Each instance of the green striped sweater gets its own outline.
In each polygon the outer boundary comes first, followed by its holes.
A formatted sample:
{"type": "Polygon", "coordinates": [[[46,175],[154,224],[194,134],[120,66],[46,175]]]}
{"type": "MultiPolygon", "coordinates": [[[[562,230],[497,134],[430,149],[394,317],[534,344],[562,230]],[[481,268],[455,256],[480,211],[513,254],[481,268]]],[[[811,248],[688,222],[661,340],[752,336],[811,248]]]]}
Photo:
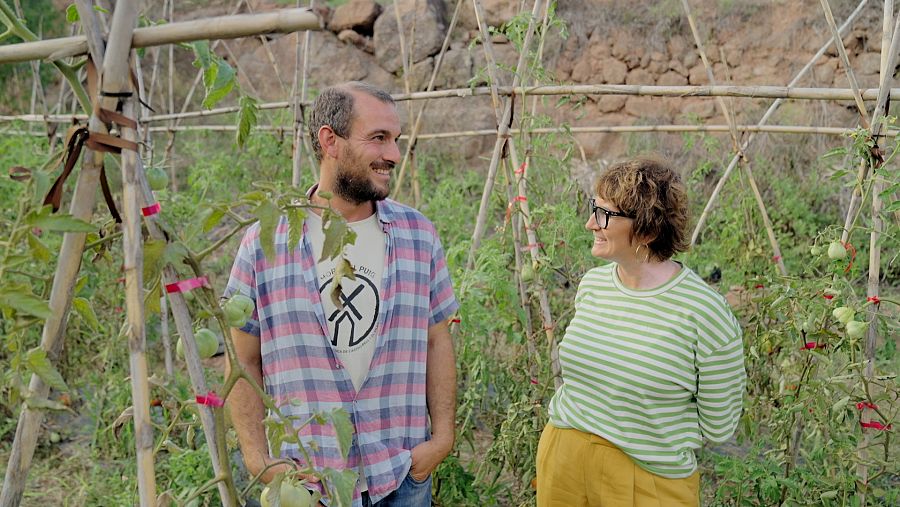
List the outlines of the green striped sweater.
{"type": "Polygon", "coordinates": [[[600,436],[610,441],[646,470],[667,478],[689,477],[696,469],[695,449],[701,447],[701,437],[717,443],[726,440],[734,433],[741,411],[745,377],[740,326],[724,299],[686,266],[670,282],[651,290],[634,290],[623,286],[617,276],[616,263],[591,269],[582,279],[575,300],[575,314],[559,347],[563,384],[549,403],[550,422],[559,428],[573,428],[600,436]]]}

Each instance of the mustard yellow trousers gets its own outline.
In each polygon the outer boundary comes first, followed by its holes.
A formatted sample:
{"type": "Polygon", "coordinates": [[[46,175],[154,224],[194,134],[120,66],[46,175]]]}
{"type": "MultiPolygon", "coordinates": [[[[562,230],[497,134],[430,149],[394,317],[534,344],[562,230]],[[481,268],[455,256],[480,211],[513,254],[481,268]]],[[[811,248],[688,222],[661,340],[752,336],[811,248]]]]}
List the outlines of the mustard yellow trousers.
{"type": "Polygon", "coordinates": [[[563,429],[547,424],[541,436],[537,453],[537,507],[699,507],[699,471],[684,479],[669,479],[658,476],[643,469],[613,444],[598,436],[573,429],[563,429]]]}

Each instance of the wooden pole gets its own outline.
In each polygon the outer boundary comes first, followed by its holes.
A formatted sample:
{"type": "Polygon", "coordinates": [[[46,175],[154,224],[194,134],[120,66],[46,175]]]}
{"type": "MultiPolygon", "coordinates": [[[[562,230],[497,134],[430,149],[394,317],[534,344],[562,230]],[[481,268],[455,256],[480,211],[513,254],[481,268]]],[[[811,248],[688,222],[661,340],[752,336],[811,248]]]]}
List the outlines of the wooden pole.
{"type": "Polygon", "coordinates": [[[859,91],[859,87],[853,70],[851,65],[841,36],[837,28],[830,5],[828,0],[820,0],[827,23],[832,34],[833,40],[841,61],[844,67],[849,83],[854,94],[854,100],[860,114],[861,122],[864,128],[870,128],[870,123],[868,117],[868,113],[859,91]]]}
{"type": "MultiPolygon", "coordinates": [[[[143,298],[143,243],[141,233],[142,216],[140,208],[138,164],[138,154],[135,150],[122,149],[121,166],[123,186],[122,216],[126,307],[127,317],[126,331],[129,347],[129,357],[137,463],[137,480],[141,507],[156,507],[156,488],[154,466],[154,442],[152,422],[149,415],[150,397],[146,356],[146,343],[143,298]]],[[[131,48],[132,35],[137,19],[137,6],[134,0],[119,0],[114,12],[100,80],[99,107],[113,111],[121,110],[122,114],[130,118],[135,118],[134,96],[135,90],[131,87],[129,59],[131,48]]],[[[136,143],[139,139],[134,129],[124,125],[119,125],[120,138],[136,143]]]]}
{"type": "MultiPolygon", "coordinates": [[[[297,40],[294,83],[292,89],[292,95],[294,115],[293,147],[292,160],[292,184],[295,188],[300,185],[302,160],[305,151],[311,156],[310,150],[306,150],[306,129],[303,105],[306,103],[309,62],[309,49],[311,42],[311,31],[306,31],[303,36],[302,52],[301,49],[301,40],[298,33],[297,40]]],[[[316,171],[316,165],[310,157],[310,168],[313,175],[316,171]]],[[[314,10],[316,6],[315,0],[310,0],[310,9],[314,10]]],[[[297,0],[298,7],[301,0],[297,0]]]]}
{"type": "MultiPolygon", "coordinates": [[[[762,219],[773,253],[772,258],[783,277],[788,274],[781,254],[781,250],[763,199],[753,174],[750,164],[746,162],[743,167],[750,184],[751,189],[762,219]]],[[[699,52],[709,80],[711,85],[716,86],[716,81],[712,66],[709,61],[694,18],[688,0],[681,0],[699,52]]],[[[742,151],[736,127],[734,112],[729,110],[723,97],[716,97],[717,103],[723,115],[728,123],[736,158],[740,161],[746,159],[742,151]]]]}
{"type": "MultiPolygon", "coordinates": [[[[430,101],[425,100],[419,109],[414,122],[411,123],[411,130],[408,136],[408,142],[400,168],[397,179],[394,185],[394,194],[397,194],[403,183],[406,167],[412,154],[415,149],[423,116],[430,101]]],[[[427,86],[426,91],[432,91],[437,76],[441,69],[446,52],[449,47],[452,33],[457,23],[462,4],[464,0],[457,0],[457,3],[440,50],[435,60],[435,64],[427,86]]]]}
{"type": "MultiPolygon", "coordinates": [[[[509,130],[511,126],[512,112],[514,97],[510,97],[506,102],[501,120],[498,127],[498,132],[484,188],[466,265],[467,270],[474,268],[475,256],[485,231],[490,200],[502,152],[509,138],[509,130]]],[[[541,0],[535,0],[531,18],[524,38],[523,47],[517,63],[516,72],[513,77],[512,88],[517,88],[527,64],[527,58],[528,52],[526,48],[530,47],[534,32],[534,21],[538,16],[540,12],[539,8],[541,0]]],[[[480,0],[473,0],[476,4],[480,4],[480,0]]]]}
{"type": "MultiPolygon", "coordinates": [[[[80,268],[85,241],[86,233],[68,232],[64,234],[53,279],[49,301],[50,315],[44,322],[40,346],[52,363],[56,364],[63,346],[66,323],[73,296],[73,292],[80,268]]],[[[31,408],[25,403],[21,409],[0,495],[0,507],[17,507],[21,501],[43,418],[43,411],[31,408]]],[[[86,149],[69,210],[72,216],[87,222],[91,222],[102,164],[102,154],[86,149]]],[[[50,387],[35,373],[30,380],[28,390],[30,397],[47,398],[50,387]]],[[[90,125],[99,129],[103,124],[93,117],[90,125]]]]}
{"type": "MultiPolygon", "coordinates": [[[[730,174],[737,165],[741,158],[741,154],[745,153],[754,140],[756,135],[751,134],[743,143],[738,154],[733,157],[713,191],[692,233],[691,245],[695,244],[716,201],[730,174]]],[[[823,55],[831,45],[833,41],[829,40],[823,44],[817,52],[810,60],[795,76],[786,88],[790,89],[800,81],[813,66],[816,61],[823,55]]],[[[845,32],[862,11],[868,0],[862,0],[838,30],[839,34],[845,32]]],[[[783,102],[783,98],[778,98],[769,107],[757,125],[761,127],[767,123],[770,118],[783,102]]]]}
{"type": "MultiPolygon", "coordinates": [[[[211,39],[228,39],[260,34],[289,33],[304,30],[322,30],[322,21],[316,14],[306,9],[286,9],[264,13],[214,17],[197,20],[165,24],[134,29],[133,47],[138,48],[211,39]]],[[[84,36],[76,36],[0,46],[0,64],[47,59],[56,60],[66,57],[83,55],[88,52],[87,42],[84,36]]]]}
{"type": "MultiPolygon", "coordinates": [[[[883,203],[881,195],[885,182],[883,176],[873,171],[872,198],[872,220],[870,232],[869,263],[867,286],[867,298],[878,297],[880,290],[880,240],[884,227],[882,216],[883,203]]],[[[883,10],[882,50],[881,54],[880,79],[881,90],[886,89],[893,81],[893,66],[897,56],[897,40],[900,36],[900,16],[897,17],[897,23],[892,36],[890,27],[893,16],[893,0],[885,0],[883,10]]],[[[876,319],[879,308],[877,304],[870,304],[867,309],[867,317],[870,323],[867,331],[864,351],[865,359],[862,375],[865,383],[871,382],[875,375],[875,355],[878,335],[876,323],[876,319]]],[[[859,492],[861,505],[865,506],[868,493],[869,472],[868,467],[871,432],[864,428],[857,449],[858,462],[857,466],[858,484],[862,485],[859,492]]],[[[873,129],[879,129],[882,124],[880,117],[884,112],[879,101],[873,116],[873,129]]],[[[865,405],[859,418],[862,423],[870,423],[873,411],[871,407],[865,405]]],[[[845,227],[844,233],[849,237],[849,230],[845,227]]],[[[871,392],[866,388],[866,395],[871,396],[871,392]]],[[[855,211],[850,210],[855,216],[855,211]]]]}

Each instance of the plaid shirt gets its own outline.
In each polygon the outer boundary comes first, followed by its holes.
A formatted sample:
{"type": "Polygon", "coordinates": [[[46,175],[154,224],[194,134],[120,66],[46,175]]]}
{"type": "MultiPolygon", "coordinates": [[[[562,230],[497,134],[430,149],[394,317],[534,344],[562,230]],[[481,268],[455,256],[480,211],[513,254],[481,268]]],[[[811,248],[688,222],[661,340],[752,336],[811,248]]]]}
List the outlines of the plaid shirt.
{"type": "MultiPolygon", "coordinates": [[[[261,247],[258,222],[246,231],[233,266],[225,295],[241,293],[256,301],[256,309],[242,330],[260,338],[262,371],[265,390],[286,415],[305,421],[313,414],[343,408],[349,413],[356,430],[348,460],[342,460],[333,427],[313,421],[298,432],[316,468],[359,469],[359,459],[363,460],[370,498],[374,503],[399,487],[411,467],[410,449],[430,438],[426,400],[426,364],[429,326],[449,319],[458,309],[440,241],[432,223],[417,211],[391,200],[377,201],[377,214],[385,235],[385,268],[380,292],[382,303],[379,311],[377,343],[369,374],[358,394],[354,388],[349,372],[341,364],[331,346],[317,280],[316,265],[304,222],[304,236],[298,249],[288,251],[288,223],[282,216],[275,233],[276,258],[267,262],[261,247]],[[290,400],[303,401],[295,405],[290,400]]],[[[281,449],[281,456],[303,459],[297,445],[285,443],[281,449]]],[[[358,487],[353,504],[361,505],[358,487]]]]}

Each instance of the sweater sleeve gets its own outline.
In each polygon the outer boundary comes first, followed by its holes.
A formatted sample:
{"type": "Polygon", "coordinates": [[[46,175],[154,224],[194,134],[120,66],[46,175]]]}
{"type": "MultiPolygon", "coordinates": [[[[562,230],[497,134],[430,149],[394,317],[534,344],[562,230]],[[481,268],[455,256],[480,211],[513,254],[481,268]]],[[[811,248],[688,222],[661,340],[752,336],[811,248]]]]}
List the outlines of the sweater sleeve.
{"type": "Polygon", "coordinates": [[[746,378],[743,357],[743,347],[740,326],[734,321],[729,329],[734,333],[724,343],[704,354],[700,354],[697,359],[697,392],[696,397],[700,428],[703,437],[713,442],[724,442],[735,432],[742,410],[744,389],[746,378]]]}

